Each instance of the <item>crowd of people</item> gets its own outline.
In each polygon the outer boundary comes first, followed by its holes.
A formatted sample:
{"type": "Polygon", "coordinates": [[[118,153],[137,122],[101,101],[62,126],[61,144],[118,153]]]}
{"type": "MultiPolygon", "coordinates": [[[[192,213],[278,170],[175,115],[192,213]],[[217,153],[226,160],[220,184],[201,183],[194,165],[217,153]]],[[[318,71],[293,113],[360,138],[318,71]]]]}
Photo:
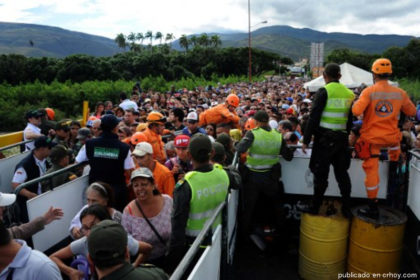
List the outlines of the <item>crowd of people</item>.
{"type": "MultiPolygon", "coordinates": [[[[83,169],[63,173],[46,182],[35,183],[20,190],[15,199],[9,194],[0,194],[0,207],[11,205],[15,200],[21,210],[16,218],[24,226],[35,222],[29,222],[26,209],[26,201],[84,174],[89,174],[89,186],[86,191],[87,203],[75,216],[68,231],[74,241],[64,248],[52,254],[50,258],[62,272],[72,279],[81,279],[83,272],[69,266],[65,259],[78,255],[87,257],[101,279],[118,279],[105,277],[124,270],[153,276],[163,280],[168,275],[154,267],[141,267],[141,263],[150,263],[171,273],[218,204],[225,199],[229,189],[242,187],[245,209],[240,213],[241,231],[243,239],[249,238],[263,248],[256,235],[255,209],[260,196],[264,195],[273,208],[274,224],[280,228],[284,219],[280,202],[282,193],[279,183],[281,172],[278,155],[289,161],[294,157],[311,157],[311,168],[315,175],[315,199],[303,211],[316,214],[327,186],[324,182],[328,176],[329,164],[333,164],[336,174],[348,181],[339,182],[344,204],[349,199],[351,187],[343,157],[357,157],[367,160],[360,154],[361,140],[366,139],[366,121],[362,116],[372,114],[367,103],[361,107],[359,97],[367,94],[363,86],[350,91],[339,84],[339,68],[330,65],[323,74],[327,84],[324,90],[315,94],[305,90],[301,79],[270,79],[264,82],[230,84],[178,90],[172,89],[165,93],[142,90],[139,83],[134,86],[131,94],[121,93],[119,102],[115,104],[111,101],[98,102],[83,128],[78,121],[68,120],[54,121],[54,110],[50,108],[29,111],[25,117],[28,123],[24,131],[24,140],[35,140],[25,144],[25,149],[32,152],[18,164],[11,184],[15,190],[23,183],[61,169],[72,163],[86,163],[83,169]],[[236,151],[240,154],[240,173],[230,168],[236,151]],[[354,117],[350,111],[354,100],[359,105],[354,117]],[[130,259],[134,267],[140,267],[138,271],[126,266],[130,259]],[[314,143],[314,153],[306,148],[314,143]],[[354,152],[347,148],[357,146],[354,152]]],[[[384,103],[375,111],[387,116],[400,110],[409,116],[400,119],[402,133],[401,160],[407,160],[407,150],[420,147],[420,105],[417,106],[417,121],[410,104],[405,98],[404,105],[394,103],[394,112],[384,103]]],[[[59,208],[51,208],[42,221],[42,225],[30,231],[30,235],[16,235],[17,229],[11,230],[13,238],[26,238],[62,215],[59,208]]],[[[370,188],[379,185],[376,180],[373,186],[367,185],[369,198],[376,199],[375,195],[369,193],[370,188]]],[[[380,98],[398,98],[395,93],[380,98]]],[[[399,145],[399,140],[388,144],[399,145]]],[[[376,146],[385,147],[386,143],[376,146]]]]}

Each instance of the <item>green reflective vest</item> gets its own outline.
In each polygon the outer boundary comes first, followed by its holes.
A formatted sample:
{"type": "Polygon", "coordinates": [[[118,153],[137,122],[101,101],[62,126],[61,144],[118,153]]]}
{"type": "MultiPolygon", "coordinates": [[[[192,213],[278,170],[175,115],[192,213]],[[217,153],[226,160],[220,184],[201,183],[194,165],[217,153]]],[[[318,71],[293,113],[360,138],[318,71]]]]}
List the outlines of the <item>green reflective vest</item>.
{"type": "Polygon", "coordinates": [[[330,82],[324,87],[327,91],[328,97],[327,103],[322,114],[320,122],[320,127],[321,127],[333,130],[346,130],[346,126],[348,118],[349,111],[352,103],[355,97],[353,92],[343,85],[339,83],[335,82],[330,82]]]}
{"type": "Polygon", "coordinates": [[[248,153],[246,164],[248,168],[254,171],[261,172],[265,172],[271,169],[272,166],[279,162],[279,155],[281,147],[282,139],[282,134],[272,128],[269,132],[261,128],[256,128],[252,130],[254,136],[254,140],[251,147],[249,148],[248,153]]]}
{"type": "MultiPolygon", "coordinates": [[[[188,172],[185,176],[185,180],[189,183],[191,190],[191,196],[189,217],[187,222],[186,233],[188,236],[195,237],[199,234],[207,220],[211,217],[217,208],[226,198],[228,192],[229,180],[228,176],[221,165],[213,166],[213,170],[209,172],[200,172],[194,171],[188,172]]],[[[212,227],[214,228],[221,223],[221,216],[219,215],[212,227]]]]}

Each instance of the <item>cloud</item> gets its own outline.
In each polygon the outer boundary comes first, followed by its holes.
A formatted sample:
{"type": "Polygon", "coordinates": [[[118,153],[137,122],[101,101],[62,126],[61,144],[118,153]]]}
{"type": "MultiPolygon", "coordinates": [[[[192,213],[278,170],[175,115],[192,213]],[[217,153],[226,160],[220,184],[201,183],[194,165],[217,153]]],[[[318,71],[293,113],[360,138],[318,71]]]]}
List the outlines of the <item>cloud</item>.
{"type": "MultiPolygon", "coordinates": [[[[186,0],[171,1],[167,0],[140,0],[136,1],[126,0],[74,0],[70,1],[54,0],[0,0],[0,17],[2,21],[21,22],[51,25],[73,30],[114,38],[117,33],[144,32],[150,30],[154,32],[173,33],[178,38],[183,34],[200,33],[204,32],[237,31],[247,32],[248,26],[248,8],[247,1],[241,0],[216,0],[208,1],[186,0]]],[[[420,36],[420,7],[417,0],[401,0],[397,1],[383,0],[357,0],[347,1],[325,0],[321,1],[299,0],[251,0],[251,9],[252,25],[267,19],[269,25],[288,25],[301,28],[305,27],[328,32],[346,32],[366,34],[372,33],[383,34],[404,34],[420,36]]]]}

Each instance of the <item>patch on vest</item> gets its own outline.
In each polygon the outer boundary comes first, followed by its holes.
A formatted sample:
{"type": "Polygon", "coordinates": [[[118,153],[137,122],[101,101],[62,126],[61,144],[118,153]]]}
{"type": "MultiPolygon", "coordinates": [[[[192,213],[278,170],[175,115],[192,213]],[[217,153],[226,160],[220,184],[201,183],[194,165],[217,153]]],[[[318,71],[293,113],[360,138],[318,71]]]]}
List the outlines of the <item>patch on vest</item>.
{"type": "Polygon", "coordinates": [[[118,159],[119,155],[119,149],[117,148],[111,148],[99,147],[95,147],[93,157],[98,158],[114,159],[118,159]]]}
{"type": "Polygon", "coordinates": [[[180,186],[184,183],[185,180],[183,179],[180,180],[179,179],[175,186],[175,188],[179,187],[180,186]]]}
{"type": "Polygon", "coordinates": [[[379,117],[386,117],[390,115],[393,111],[393,107],[391,102],[384,100],[378,102],[375,107],[375,114],[379,117]]]}

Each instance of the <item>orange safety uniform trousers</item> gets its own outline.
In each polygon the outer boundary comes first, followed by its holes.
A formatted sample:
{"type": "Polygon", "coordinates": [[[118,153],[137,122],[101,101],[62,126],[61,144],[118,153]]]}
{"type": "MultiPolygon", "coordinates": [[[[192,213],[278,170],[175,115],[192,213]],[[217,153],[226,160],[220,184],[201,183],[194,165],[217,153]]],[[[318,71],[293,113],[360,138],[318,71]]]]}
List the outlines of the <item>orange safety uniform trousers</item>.
{"type": "Polygon", "coordinates": [[[366,174],[365,180],[365,184],[367,195],[369,199],[376,199],[379,189],[379,183],[380,181],[378,169],[379,169],[379,157],[381,148],[388,148],[388,155],[390,161],[398,161],[400,154],[400,143],[392,145],[376,144],[370,144],[370,148],[371,158],[365,159],[362,165],[363,169],[366,174]]]}

